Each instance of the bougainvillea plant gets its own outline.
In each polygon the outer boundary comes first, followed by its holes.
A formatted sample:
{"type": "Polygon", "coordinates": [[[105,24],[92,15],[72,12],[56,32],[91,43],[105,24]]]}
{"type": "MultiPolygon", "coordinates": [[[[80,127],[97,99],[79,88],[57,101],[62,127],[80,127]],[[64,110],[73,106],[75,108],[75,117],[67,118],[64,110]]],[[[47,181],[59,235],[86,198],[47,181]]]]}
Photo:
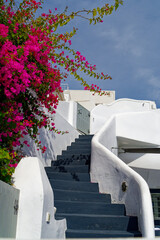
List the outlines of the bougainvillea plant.
{"type": "Polygon", "coordinates": [[[123,4],[121,0],[115,0],[115,4],[110,6],[106,4],[100,8],[100,6],[92,10],[85,10],[74,12],[67,14],[67,7],[63,13],[58,13],[55,7],[53,13],[50,9],[48,13],[43,13],[39,16],[35,18],[35,13],[42,6],[43,0],[23,0],[17,7],[14,0],[0,0],[0,148],[3,153],[7,151],[10,155],[5,162],[9,160],[10,167],[15,167],[20,155],[13,149],[18,146],[20,147],[24,144],[29,146],[27,141],[20,141],[24,135],[29,134],[36,142],[38,147],[44,152],[47,148],[41,145],[36,138],[38,133],[38,129],[43,127],[47,128],[51,131],[57,131],[54,124],[51,120],[49,116],[55,113],[55,110],[58,104],[58,99],[59,95],[62,91],[61,86],[61,81],[67,77],[67,73],[71,73],[85,88],[94,91],[100,92],[100,89],[95,85],[89,86],[85,80],[80,76],[79,72],[82,71],[88,75],[100,79],[109,79],[111,77],[103,73],[97,74],[95,65],[90,64],[82,54],[78,51],[74,51],[71,47],[71,39],[75,34],[77,30],[73,28],[72,32],[60,33],[60,27],[64,26],[76,17],[82,17],[88,19],[90,24],[95,24],[103,21],[104,16],[112,13],[113,10],[118,8],[119,4],[123,4]],[[44,107],[51,114],[45,114],[44,107]],[[61,70],[63,67],[64,71],[61,70]]]}

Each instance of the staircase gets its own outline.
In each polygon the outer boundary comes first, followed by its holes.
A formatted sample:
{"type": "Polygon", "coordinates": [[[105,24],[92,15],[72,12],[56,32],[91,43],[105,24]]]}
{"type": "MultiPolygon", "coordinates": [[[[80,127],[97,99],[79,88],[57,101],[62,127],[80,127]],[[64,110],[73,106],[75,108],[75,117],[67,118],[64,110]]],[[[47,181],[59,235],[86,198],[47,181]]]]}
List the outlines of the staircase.
{"type": "Polygon", "coordinates": [[[150,189],[152,199],[153,209],[154,216],[155,232],[155,236],[160,236],[160,189],[150,189]]]}
{"type": "Polygon", "coordinates": [[[89,172],[90,165],[91,143],[92,135],[80,135],[78,139],[68,147],[66,151],[63,151],[61,156],[57,156],[57,161],[52,161],[52,166],[45,168],[51,185],[53,189],[54,194],[55,206],[57,209],[55,216],[57,220],[66,218],[67,222],[66,238],[111,238],[134,237],[140,237],[141,234],[138,230],[137,217],[125,216],[125,206],[122,204],[111,204],[111,196],[108,194],[103,194],[99,193],[98,184],[90,182],[90,177],[89,172]]]}

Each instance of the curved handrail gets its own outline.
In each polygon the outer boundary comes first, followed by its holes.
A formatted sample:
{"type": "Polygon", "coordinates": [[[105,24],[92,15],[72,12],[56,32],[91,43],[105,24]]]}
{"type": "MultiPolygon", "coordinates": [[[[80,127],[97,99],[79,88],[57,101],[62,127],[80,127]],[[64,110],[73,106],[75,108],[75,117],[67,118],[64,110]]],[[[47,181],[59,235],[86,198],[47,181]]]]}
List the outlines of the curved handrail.
{"type": "Polygon", "coordinates": [[[109,132],[112,128],[114,141],[116,141],[116,116],[112,116],[106,123],[94,136],[92,140],[91,163],[91,181],[99,183],[100,192],[110,193],[112,197],[112,202],[124,203],[126,207],[126,214],[129,215],[137,216],[138,220],[139,228],[141,232],[143,237],[149,238],[151,239],[155,237],[154,230],[154,225],[152,205],[150,193],[148,186],[144,179],[137,173],[128,166],[112,152],[107,148],[106,143],[106,137],[109,132]]]}

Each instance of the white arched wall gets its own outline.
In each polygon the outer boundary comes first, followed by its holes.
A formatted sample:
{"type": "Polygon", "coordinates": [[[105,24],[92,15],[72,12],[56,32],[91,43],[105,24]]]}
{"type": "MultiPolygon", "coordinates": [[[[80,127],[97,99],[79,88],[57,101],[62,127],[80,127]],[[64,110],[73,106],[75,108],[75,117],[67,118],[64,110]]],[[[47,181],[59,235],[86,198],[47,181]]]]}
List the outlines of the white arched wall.
{"type": "Polygon", "coordinates": [[[114,115],[119,113],[136,112],[150,111],[156,109],[156,105],[154,102],[150,101],[141,100],[125,99],[118,99],[110,104],[106,104],[106,105],[101,104],[95,107],[91,112],[91,116],[90,125],[91,125],[90,130],[91,134],[95,134],[105,123],[110,117],[114,115]]]}

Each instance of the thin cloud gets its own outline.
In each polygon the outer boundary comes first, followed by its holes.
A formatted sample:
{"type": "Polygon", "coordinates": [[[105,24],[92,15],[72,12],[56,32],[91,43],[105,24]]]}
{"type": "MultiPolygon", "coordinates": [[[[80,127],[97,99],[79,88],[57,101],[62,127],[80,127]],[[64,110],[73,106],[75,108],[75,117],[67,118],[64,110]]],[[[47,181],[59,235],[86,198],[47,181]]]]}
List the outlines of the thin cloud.
{"type": "Polygon", "coordinates": [[[138,79],[142,78],[147,81],[147,83],[153,87],[154,88],[160,88],[160,77],[158,76],[156,76],[156,75],[152,69],[146,68],[142,68],[138,70],[137,74],[137,78],[140,78],[138,79]]]}
{"type": "Polygon", "coordinates": [[[108,30],[104,32],[104,31],[99,33],[100,37],[106,38],[106,40],[112,41],[113,45],[113,47],[117,50],[127,54],[129,54],[136,57],[139,57],[143,55],[143,47],[138,44],[140,43],[136,40],[140,38],[137,35],[135,30],[133,29],[135,28],[130,26],[120,31],[117,29],[112,29],[108,31],[108,30]]]}

